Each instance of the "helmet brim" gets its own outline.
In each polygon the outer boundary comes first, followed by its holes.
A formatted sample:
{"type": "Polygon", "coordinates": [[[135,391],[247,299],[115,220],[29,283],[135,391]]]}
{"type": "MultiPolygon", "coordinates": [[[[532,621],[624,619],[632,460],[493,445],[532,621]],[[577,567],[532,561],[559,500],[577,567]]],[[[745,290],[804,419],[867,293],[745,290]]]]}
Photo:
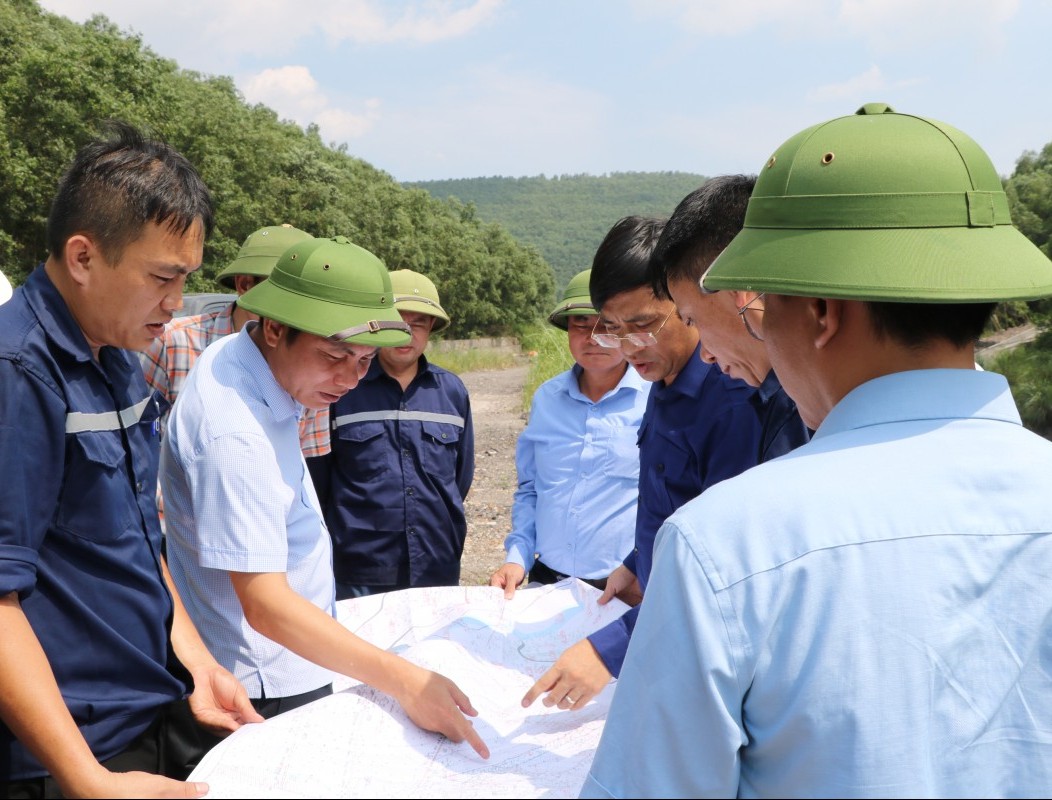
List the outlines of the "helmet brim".
{"type": "Polygon", "coordinates": [[[715,260],[702,280],[705,290],[742,290],[790,295],[893,302],[962,303],[1036,299],[1052,295],[1052,262],[1011,224],[986,227],[845,229],[819,230],[806,229],[744,228],[715,260]]]}
{"type": "Polygon", "coordinates": [[[326,338],[355,326],[367,324],[371,321],[402,324],[402,328],[389,328],[363,332],[341,339],[345,343],[377,347],[400,346],[408,344],[411,339],[398,312],[394,307],[380,309],[309,297],[286,289],[270,279],[257,285],[238,298],[237,304],[251,312],[302,331],[326,338]]]}
{"type": "Polygon", "coordinates": [[[433,317],[435,321],[430,333],[437,333],[446,329],[450,324],[450,319],[444,311],[431,303],[410,299],[404,299],[396,298],[395,306],[398,311],[403,311],[409,313],[420,313],[433,317]]]}

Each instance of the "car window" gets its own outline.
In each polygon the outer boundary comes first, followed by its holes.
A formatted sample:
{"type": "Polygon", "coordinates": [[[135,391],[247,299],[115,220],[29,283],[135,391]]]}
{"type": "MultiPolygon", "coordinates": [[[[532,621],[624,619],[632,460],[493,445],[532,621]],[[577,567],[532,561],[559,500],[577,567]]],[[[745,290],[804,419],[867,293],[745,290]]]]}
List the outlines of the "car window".
{"type": "Polygon", "coordinates": [[[188,293],[183,296],[183,304],[181,309],[175,312],[174,317],[180,317],[193,316],[223,309],[235,301],[237,297],[237,293],[188,293]]]}

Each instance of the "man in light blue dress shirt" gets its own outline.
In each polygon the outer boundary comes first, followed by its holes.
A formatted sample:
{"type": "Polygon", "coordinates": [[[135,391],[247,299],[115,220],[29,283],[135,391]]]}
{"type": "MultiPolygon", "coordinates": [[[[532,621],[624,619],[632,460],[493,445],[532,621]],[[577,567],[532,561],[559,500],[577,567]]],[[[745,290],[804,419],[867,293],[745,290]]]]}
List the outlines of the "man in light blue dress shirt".
{"type": "Polygon", "coordinates": [[[568,345],[576,365],[542,384],[533,395],[529,422],[517,441],[516,452],[518,483],[512,510],[512,530],[505,541],[506,562],[491,576],[490,585],[503,588],[509,599],[528,573],[530,582],[548,584],[572,575],[603,589],[607,578],[631,551],[634,539],[638,490],[639,458],[636,440],[650,387],[626,362],[620,350],[600,347],[590,336],[599,318],[589,299],[590,268],[572,277],[560,302],[549,316],[549,323],[568,331],[568,345]]]}
{"type": "Polygon", "coordinates": [[[751,322],[768,347],[774,369],[815,435],[808,444],[713,487],[672,515],[658,534],[654,571],[582,797],[1044,797],[1052,783],[1052,600],[1047,581],[1052,557],[1052,443],[1024,429],[1004,377],[974,369],[974,345],[997,301],[1052,296],[1052,263],[1013,227],[999,177],[985,154],[969,137],[944,123],[894,112],[877,102],[789,138],[760,172],[743,229],[702,278],[706,289],[765,292],[765,311],[751,322]]]}
{"type": "Polygon", "coordinates": [[[207,347],[190,372],[171,414],[162,444],[161,467],[171,571],[188,610],[217,659],[243,683],[257,711],[266,719],[330,694],[332,671],[350,676],[392,696],[416,724],[458,742],[467,740],[482,757],[489,752],[465,714],[476,715],[468,699],[452,681],[364,641],[336,621],[331,539],[300,447],[298,422],[304,408],[324,408],[355,387],[370,366],[378,347],[403,345],[410,339],[408,328],[394,306],[390,276],[380,259],[342,237],[308,240],[292,245],[279,259],[270,276],[236,301],[261,319],[207,347]]]}

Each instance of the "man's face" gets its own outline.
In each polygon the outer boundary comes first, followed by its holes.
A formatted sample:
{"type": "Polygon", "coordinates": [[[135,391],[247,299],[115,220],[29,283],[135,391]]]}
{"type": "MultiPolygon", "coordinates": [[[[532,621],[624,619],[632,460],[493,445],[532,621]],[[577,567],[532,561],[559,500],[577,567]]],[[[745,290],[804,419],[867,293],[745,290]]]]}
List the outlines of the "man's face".
{"type": "Polygon", "coordinates": [[[427,346],[430,334],[436,318],[426,314],[415,312],[399,311],[403,320],[411,329],[411,340],[407,345],[396,347],[385,347],[380,349],[379,356],[381,364],[385,369],[397,371],[415,367],[421,355],[427,346]]]}
{"type": "Polygon", "coordinates": [[[599,319],[598,315],[572,316],[567,317],[569,350],[576,363],[586,372],[601,373],[612,371],[623,371],[625,358],[620,349],[600,347],[590,336],[599,319]]]}
{"type": "Polygon", "coordinates": [[[134,350],[144,350],[163,333],[165,325],[181,306],[186,276],[199,268],[203,255],[203,226],[197,221],[183,234],[175,234],[165,226],[147,222],[138,239],[125,248],[118,263],[107,262],[93,243],[81,252],[92,263],[80,272],[83,295],[78,310],[78,321],[92,349],[96,351],[103,346],[112,346],[134,350]]]}
{"type": "Polygon", "coordinates": [[[600,312],[599,330],[621,336],[631,333],[654,333],[656,341],[653,345],[639,346],[622,339],[620,345],[626,359],[646,381],[663,381],[669,385],[683,368],[692,355],[698,340],[697,330],[686,326],[675,313],[675,304],[670,300],[657,299],[649,286],[641,286],[618,294],[607,300],[600,312]]]}
{"type": "Polygon", "coordinates": [[[264,339],[269,347],[268,362],[276,380],[297,402],[310,409],[322,409],[335,402],[347,392],[355,387],[368,370],[376,353],[376,347],[340,343],[302,331],[289,343],[289,327],[265,318],[262,322],[264,339]]]}
{"type": "MultiPolygon", "coordinates": [[[[723,291],[712,294],[704,294],[696,281],[689,278],[678,278],[668,281],[669,290],[680,316],[686,324],[697,328],[701,343],[701,358],[708,363],[716,363],[725,374],[740,379],[753,386],[759,386],[770,371],[771,365],[763,343],[750,336],[738,314],[739,301],[743,304],[756,297],[755,293],[723,291]]],[[[746,312],[758,317],[764,312],[758,309],[746,312]]],[[[749,309],[755,308],[760,301],[756,301],[749,309]]]]}

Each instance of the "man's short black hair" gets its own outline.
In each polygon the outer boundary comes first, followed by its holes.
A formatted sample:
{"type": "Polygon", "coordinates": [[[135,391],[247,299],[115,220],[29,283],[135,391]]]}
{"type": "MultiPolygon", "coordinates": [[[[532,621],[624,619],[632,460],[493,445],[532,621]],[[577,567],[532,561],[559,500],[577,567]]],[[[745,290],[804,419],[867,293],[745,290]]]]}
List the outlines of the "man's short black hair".
{"type": "MultiPolygon", "coordinates": [[[[664,219],[639,216],[628,216],[619,220],[608,232],[599,246],[593,259],[589,288],[592,304],[600,313],[603,306],[611,297],[649,284],[648,272],[650,258],[666,224],[664,219]]],[[[668,297],[667,293],[655,294],[664,300],[668,297]]]]}
{"type": "Polygon", "coordinates": [[[47,225],[47,241],[51,257],[60,258],[69,238],[78,233],[89,235],[109,262],[119,262],[125,248],[138,239],[147,223],[165,224],[172,233],[182,236],[197,220],[202,223],[205,239],[211,234],[214,223],[214,208],[210,192],[197,171],[187,159],[165,142],[145,137],[138,129],[124,122],[112,121],[107,124],[107,135],[92,141],[80,149],[60,181],[50,212],[47,225]]]}
{"type": "Polygon", "coordinates": [[[873,327],[878,336],[890,338],[906,346],[919,347],[942,338],[959,348],[976,344],[996,307],[996,303],[915,303],[866,301],[873,327]]]}
{"type": "Polygon", "coordinates": [[[747,206],[756,181],[755,175],[726,175],[710,179],[689,194],[676,206],[663,231],[651,258],[649,278],[656,295],[668,294],[668,281],[686,279],[698,282],[707,268],[743,228],[747,206]]]}

